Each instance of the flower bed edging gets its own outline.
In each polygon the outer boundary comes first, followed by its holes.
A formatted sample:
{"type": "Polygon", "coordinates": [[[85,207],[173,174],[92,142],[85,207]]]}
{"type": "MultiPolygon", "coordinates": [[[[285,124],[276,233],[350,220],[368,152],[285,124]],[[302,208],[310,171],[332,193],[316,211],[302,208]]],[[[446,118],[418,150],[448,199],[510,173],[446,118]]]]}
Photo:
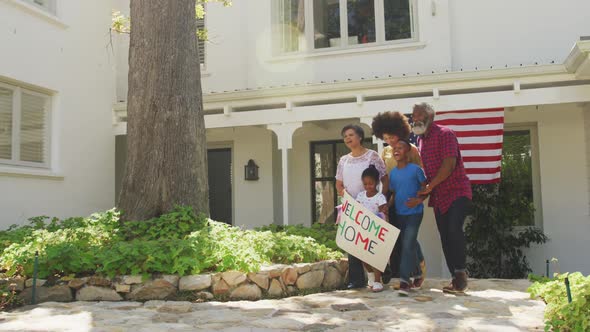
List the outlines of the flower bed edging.
{"type": "MultiPolygon", "coordinates": [[[[213,300],[258,300],[264,298],[281,298],[298,294],[338,289],[342,288],[347,275],[348,267],[347,259],[288,265],[278,265],[266,266],[257,272],[245,273],[237,271],[231,271],[179,277],[178,275],[155,275],[145,281],[141,276],[118,276],[112,279],[99,276],[80,278],[62,278],[52,283],[41,279],[37,280],[36,302],[110,301],[184,300],[188,299],[213,300]]],[[[19,292],[19,296],[26,304],[31,303],[32,295],[32,279],[14,278],[3,281],[15,288],[19,292]]]]}

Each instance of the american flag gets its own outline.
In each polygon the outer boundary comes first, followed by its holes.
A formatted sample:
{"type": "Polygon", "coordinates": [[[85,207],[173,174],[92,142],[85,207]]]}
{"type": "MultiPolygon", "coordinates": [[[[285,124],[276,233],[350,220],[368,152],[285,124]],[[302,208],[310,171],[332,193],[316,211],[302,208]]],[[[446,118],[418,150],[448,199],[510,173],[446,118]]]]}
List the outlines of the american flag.
{"type": "MultiPolygon", "coordinates": [[[[504,108],[494,108],[492,109],[465,110],[437,112],[435,118],[435,123],[445,126],[455,131],[458,139],[466,172],[472,184],[483,184],[496,183],[500,181],[502,150],[504,127],[504,108]]],[[[412,141],[416,142],[415,137],[411,137],[412,141]]]]}

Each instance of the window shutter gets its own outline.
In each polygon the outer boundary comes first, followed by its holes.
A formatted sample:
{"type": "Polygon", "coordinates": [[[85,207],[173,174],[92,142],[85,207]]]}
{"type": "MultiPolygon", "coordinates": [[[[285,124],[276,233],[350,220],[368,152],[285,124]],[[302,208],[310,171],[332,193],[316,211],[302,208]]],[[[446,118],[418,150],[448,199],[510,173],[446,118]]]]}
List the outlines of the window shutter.
{"type": "Polygon", "coordinates": [[[46,138],[47,128],[45,119],[47,115],[48,98],[23,92],[21,96],[21,110],[20,143],[20,161],[42,163],[46,163],[46,138]]]}
{"type": "MultiPolygon", "coordinates": [[[[199,62],[200,64],[204,66],[205,64],[205,45],[206,41],[204,40],[200,40],[199,38],[198,42],[199,62]]],[[[204,18],[202,19],[197,19],[197,30],[204,30],[205,28],[205,20],[204,18]]]]}
{"type": "Polygon", "coordinates": [[[2,88],[0,86],[0,159],[12,159],[12,123],[13,95],[13,91],[8,89],[2,88]]]}

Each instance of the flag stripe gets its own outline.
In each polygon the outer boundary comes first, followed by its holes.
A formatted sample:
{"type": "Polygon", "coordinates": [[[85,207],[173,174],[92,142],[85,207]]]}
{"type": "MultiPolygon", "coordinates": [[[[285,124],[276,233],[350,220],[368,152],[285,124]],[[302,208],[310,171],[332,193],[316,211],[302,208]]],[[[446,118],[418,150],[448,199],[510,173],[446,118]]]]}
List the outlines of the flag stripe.
{"type": "Polygon", "coordinates": [[[492,156],[461,156],[464,158],[462,158],[465,163],[470,162],[484,162],[497,161],[501,161],[503,156],[499,155],[494,155],[492,156]]]}
{"type": "Polygon", "coordinates": [[[466,173],[473,185],[474,184],[496,183],[500,181],[502,154],[504,127],[504,108],[493,108],[492,109],[466,110],[437,112],[435,120],[437,124],[445,126],[455,131],[461,152],[466,173]]]}
{"type": "Polygon", "coordinates": [[[485,109],[465,110],[460,110],[446,111],[436,112],[437,116],[440,115],[452,113],[462,114],[463,113],[482,113],[493,112],[502,111],[503,113],[504,109],[502,108],[491,108],[489,109],[485,109]]]}
{"type": "Polygon", "coordinates": [[[448,113],[444,114],[436,113],[436,121],[438,122],[442,120],[468,119],[481,118],[491,118],[498,117],[503,118],[503,111],[495,111],[493,112],[488,112],[466,113],[448,113]]]}
{"type": "Polygon", "coordinates": [[[499,149],[501,151],[502,147],[502,143],[498,143],[494,143],[474,144],[459,144],[460,146],[461,151],[466,150],[495,150],[499,149]]]}
{"type": "Polygon", "coordinates": [[[480,168],[497,168],[501,167],[501,161],[480,162],[465,162],[465,159],[464,161],[464,166],[467,170],[467,168],[473,169],[480,168]]]}
{"type": "Polygon", "coordinates": [[[449,125],[445,126],[456,132],[471,131],[493,130],[503,130],[504,126],[503,123],[499,123],[501,124],[495,124],[473,125],[449,125]]]}
{"type": "Polygon", "coordinates": [[[493,136],[486,136],[466,137],[462,137],[458,138],[458,140],[459,144],[493,144],[502,143],[503,141],[503,136],[501,135],[497,135],[493,136]]]}
{"type": "Polygon", "coordinates": [[[458,138],[463,137],[476,137],[489,136],[493,136],[498,135],[503,136],[504,131],[502,130],[481,130],[477,131],[455,131],[456,135],[458,138]]]}
{"type": "Polygon", "coordinates": [[[486,117],[484,118],[473,118],[457,119],[457,118],[442,120],[436,120],[437,123],[444,126],[451,125],[476,125],[499,124],[504,124],[504,117],[486,117]]]}

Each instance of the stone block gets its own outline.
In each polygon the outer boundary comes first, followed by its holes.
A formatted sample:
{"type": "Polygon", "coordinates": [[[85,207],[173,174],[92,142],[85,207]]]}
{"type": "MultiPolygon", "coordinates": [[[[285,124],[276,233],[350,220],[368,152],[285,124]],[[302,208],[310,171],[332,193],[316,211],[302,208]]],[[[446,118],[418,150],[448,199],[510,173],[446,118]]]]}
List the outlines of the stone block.
{"type": "Polygon", "coordinates": [[[330,266],[326,269],[325,274],[321,286],[322,287],[326,289],[335,289],[340,288],[343,284],[343,278],[339,271],[334,267],[330,266]]]}
{"type": "MultiPolygon", "coordinates": [[[[73,300],[71,289],[65,285],[58,285],[60,286],[46,287],[40,287],[36,288],[36,303],[47,302],[69,302],[73,300]]],[[[27,288],[21,292],[18,296],[22,299],[25,304],[30,304],[32,299],[32,295],[33,287],[27,288]]]]}
{"type": "Polygon", "coordinates": [[[259,287],[263,290],[267,290],[269,286],[269,278],[267,273],[249,273],[248,275],[248,279],[255,283],[259,287]]]}
{"type": "Polygon", "coordinates": [[[198,291],[206,289],[210,287],[212,283],[212,277],[209,273],[204,275],[192,275],[181,277],[179,283],[179,291],[198,291]]]}
{"type": "Polygon", "coordinates": [[[306,289],[319,288],[321,285],[324,278],[324,270],[313,270],[300,276],[297,280],[296,285],[298,289],[306,289]]]}
{"type": "Polygon", "coordinates": [[[219,281],[213,284],[212,289],[214,295],[219,295],[224,294],[228,292],[230,288],[226,281],[222,279],[219,280],[219,281]]]}
{"type": "Polygon", "coordinates": [[[294,285],[296,282],[298,277],[298,273],[296,269],[292,267],[285,267],[282,272],[281,277],[282,280],[285,285],[294,285]]]}
{"type": "MultiPolygon", "coordinates": [[[[44,285],[47,281],[48,280],[42,279],[37,279],[36,282],[36,287],[40,287],[44,285]]],[[[33,283],[33,280],[34,279],[30,278],[26,280],[25,285],[26,288],[32,287],[33,283]]]]}
{"type": "Polygon", "coordinates": [[[262,293],[259,287],[255,284],[247,284],[239,287],[232,291],[230,295],[230,299],[235,300],[253,300],[251,301],[260,300],[262,293]]]}
{"type": "Polygon", "coordinates": [[[81,301],[121,301],[124,299],[116,291],[110,288],[101,287],[93,286],[87,286],[78,290],[76,294],[76,300],[81,301]]]}
{"type": "Polygon", "coordinates": [[[124,284],[120,284],[118,283],[113,285],[115,286],[115,291],[119,293],[127,293],[131,292],[131,285],[124,284]]]}
{"type": "Polygon", "coordinates": [[[158,279],[146,283],[135,289],[129,294],[128,299],[136,301],[151,300],[162,300],[171,297],[176,294],[177,288],[169,282],[162,279],[158,279]]]}
{"type": "Polygon", "coordinates": [[[93,277],[89,277],[87,281],[87,285],[93,286],[106,287],[110,287],[112,283],[110,279],[105,278],[96,276],[91,276],[93,277]]]}
{"type": "Polygon", "coordinates": [[[227,286],[233,287],[238,285],[247,280],[247,276],[243,273],[238,271],[229,271],[221,273],[222,277],[222,279],[229,285],[227,286]]]}
{"type": "Polygon", "coordinates": [[[86,285],[87,281],[87,278],[74,278],[68,282],[68,286],[73,289],[77,290],[81,288],[86,285]]]}
{"type": "Polygon", "coordinates": [[[277,279],[272,279],[270,286],[268,289],[268,295],[274,297],[282,297],[284,294],[285,290],[283,286],[279,280],[277,279]]]}
{"type": "Polygon", "coordinates": [[[125,275],[120,277],[122,285],[123,284],[131,285],[134,284],[141,284],[143,280],[141,275],[125,275]]]}

